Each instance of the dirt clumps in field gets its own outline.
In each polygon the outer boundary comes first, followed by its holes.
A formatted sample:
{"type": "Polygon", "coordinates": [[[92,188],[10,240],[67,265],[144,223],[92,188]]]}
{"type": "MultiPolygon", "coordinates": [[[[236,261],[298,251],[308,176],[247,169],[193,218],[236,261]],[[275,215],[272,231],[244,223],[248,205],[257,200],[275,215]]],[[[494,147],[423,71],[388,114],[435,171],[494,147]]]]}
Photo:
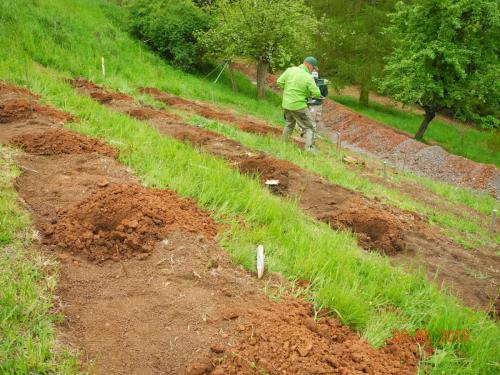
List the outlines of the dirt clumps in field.
{"type": "Polygon", "coordinates": [[[405,229],[400,221],[396,220],[392,214],[369,207],[357,206],[350,210],[342,210],[322,218],[331,222],[331,225],[341,229],[347,229],[351,228],[364,248],[376,249],[380,249],[387,255],[392,255],[404,250],[405,246],[405,240],[404,235],[405,229]]]}
{"type": "Polygon", "coordinates": [[[152,107],[145,106],[136,108],[131,109],[126,113],[135,118],[139,120],[151,120],[158,119],[165,120],[180,121],[180,117],[178,115],[164,111],[160,111],[152,107]]]}
{"type": "Polygon", "coordinates": [[[105,91],[101,90],[99,86],[93,83],[82,78],[76,78],[69,81],[71,85],[81,91],[86,93],[94,99],[102,104],[108,104],[114,101],[132,101],[133,103],[133,98],[129,95],[122,93],[105,91]]]}
{"type": "Polygon", "coordinates": [[[173,191],[150,189],[135,185],[117,185],[96,192],[81,202],[67,209],[59,210],[53,224],[49,224],[44,227],[45,243],[79,252],[92,261],[99,262],[111,259],[116,260],[138,256],[143,257],[151,253],[155,245],[164,239],[167,233],[177,230],[183,230],[193,233],[199,233],[211,239],[215,237],[217,230],[213,221],[208,214],[197,207],[195,203],[189,200],[179,198],[173,191]]]}
{"type": "Polygon", "coordinates": [[[355,333],[333,318],[327,318],[316,321],[311,318],[311,306],[307,303],[295,300],[286,300],[278,304],[268,303],[264,306],[256,306],[245,311],[239,319],[238,329],[240,338],[235,347],[220,348],[227,354],[214,369],[212,375],[235,374],[251,375],[260,373],[305,375],[316,374],[377,374],[414,375],[420,358],[416,343],[411,339],[397,344],[391,343],[377,351],[355,333]]]}
{"type": "Polygon", "coordinates": [[[63,123],[76,120],[75,118],[66,112],[59,111],[44,105],[39,104],[35,101],[24,99],[14,99],[0,103],[0,123],[7,123],[19,120],[27,119],[33,117],[35,114],[39,116],[41,115],[49,118],[54,123],[63,123]]]}
{"type": "Polygon", "coordinates": [[[27,152],[31,154],[40,155],[79,154],[96,152],[116,159],[117,153],[112,147],[97,139],[88,137],[62,129],[48,129],[43,131],[39,131],[32,133],[27,133],[13,137],[9,143],[22,147],[27,152]]]}
{"type": "Polygon", "coordinates": [[[243,159],[237,163],[237,166],[240,171],[245,174],[254,174],[259,176],[260,180],[263,184],[270,180],[278,180],[278,185],[269,185],[269,188],[275,193],[282,195],[286,195],[289,190],[289,183],[290,171],[299,171],[299,168],[293,164],[285,160],[279,160],[269,156],[262,156],[243,159]]]}
{"type": "Polygon", "coordinates": [[[223,110],[209,104],[201,102],[189,100],[171,95],[154,88],[147,87],[149,88],[141,88],[141,92],[152,96],[157,100],[162,102],[170,106],[189,112],[195,113],[203,117],[236,125],[239,129],[243,131],[260,135],[266,135],[281,136],[282,130],[264,122],[248,116],[244,116],[223,110]]]}

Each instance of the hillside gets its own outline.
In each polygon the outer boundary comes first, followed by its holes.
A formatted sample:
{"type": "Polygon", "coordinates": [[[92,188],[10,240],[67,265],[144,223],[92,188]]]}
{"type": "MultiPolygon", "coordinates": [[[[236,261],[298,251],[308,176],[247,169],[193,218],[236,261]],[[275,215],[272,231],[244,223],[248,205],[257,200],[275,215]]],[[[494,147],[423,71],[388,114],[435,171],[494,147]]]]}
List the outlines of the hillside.
{"type": "Polygon", "coordinates": [[[490,196],[390,170],[384,179],[380,162],[338,149],[327,139],[321,140],[318,154],[303,153],[300,139],[285,145],[279,139],[282,116],[277,95],[270,92],[267,100],[255,100],[253,85],[240,74],[240,93],[231,92],[227,76],[219,84],[175,69],[127,34],[125,10],[109,0],[83,0],[78,2],[6,0],[0,3],[0,184],[0,291],[0,332],[9,339],[0,341],[0,369],[6,373],[128,373],[247,374],[372,372],[376,373],[495,374],[499,367],[498,289],[500,277],[498,224],[489,229],[490,215],[497,202],[490,196]],[[255,248],[264,244],[267,267],[263,281],[255,277],[255,248]],[[101,75],[101,56],[105,58],[106,76],[101,75]],[[266,182],[277,179],[280,183],[270,187],[266,182]],[[345,163],[346,156],[357,162],[345,163]]]}

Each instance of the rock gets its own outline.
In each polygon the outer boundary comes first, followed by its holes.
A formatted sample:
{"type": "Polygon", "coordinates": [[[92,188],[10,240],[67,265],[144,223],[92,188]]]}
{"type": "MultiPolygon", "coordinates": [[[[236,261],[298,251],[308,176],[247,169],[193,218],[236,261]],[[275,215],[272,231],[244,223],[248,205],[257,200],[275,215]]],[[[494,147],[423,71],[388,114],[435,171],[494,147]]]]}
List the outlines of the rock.
{"type": "Polygon", "coordinates": [[[310,352],[313,346],[313,343],[310,341],[299,347],[298,346],[298,350],[299,354],[303,357],[306,357],[310,352]]]}
{"type": "Polygon", "coordinates": [[[131,220],[127,219],[124,219],[121,223],[123,226],[128,228],[133,229],[137,228],[139,224],[137,220],[133,219],[131,220]]]}
{"type": "Polygon", "coordinates": [[[246,327],[244,325],[240,324],[241,325],[238,325],[237,329],[239,329],[237,330],[241,332],[245,331],[246,327]]]}
{"type": "Polygon", "coordinates": [[[240,314],[239,310],[232,308],[225,308],[223,312],[223,318],[226,320],[232,320],[237,318],[241,315],[240,314]]]}
{"type": "Polygon", "coordinates": [[[210,350],[215,353],[218,354],[223,353],[225,351],[224,347],[220,344],[213,344],[210,346],[210,350]]]}
{"type": "Polygon", "coordinates": [[[194,363],[188,364],[187,368],[186,369],[186,375],[203,375],[209,373],[213,370],[211,363],[196,362],[194,363]]]}
{"type": "Polygon", "coordinates": [[[98,180],[96,184],[97,184],[97,186],[102,188],[105,187],[109,185],[109,181],[107,179],[103,178],[103,179],[98,180]]]}

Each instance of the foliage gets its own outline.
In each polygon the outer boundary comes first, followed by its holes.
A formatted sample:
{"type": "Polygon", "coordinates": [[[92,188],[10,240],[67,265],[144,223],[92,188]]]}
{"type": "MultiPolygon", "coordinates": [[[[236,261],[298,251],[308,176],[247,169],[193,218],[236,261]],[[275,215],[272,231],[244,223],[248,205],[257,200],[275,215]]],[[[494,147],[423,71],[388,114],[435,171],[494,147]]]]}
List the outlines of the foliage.
{"type": "Polygon", "coordinates": [[[208,29],[210,21],[206,14],[189,0],[130,0],[128,6],[130,13],[130,28],[132,33],[161,54],[174,65],[187,71],[200,66],[202,53],[194,35],[197,32],[208,29]]]}
{"type": "Polygon", "coordinates": [[[316,40],[314,54],[320,57],[322,62],[321,66],[323,75],[331,75],[337,85],[352,84],[360,85],[361,89],[360,102],[364,105],[368,105],[368,92],[374,88],[373,78],[380,78],[384,67],[383,57],[389,55],[391,44],[391,40],[388,34],[383,34],[382,29],[389,24],[387,15],[394,7],[396,0],[384,0],[375,2],[368,0],[357,0],[346,2],[342,0],[316,0],[310,2],[318,16],[324,17],[321,34],[316,40]]]}
{"type": "Polygon", "coordinates": [[[452,109],[460,119],[476,119],[484,113],[479,113],[481,108],[499,108],[500,100],[500,68],[498,61],[500,26],[500,2],[493,0],[423,0],[407,4],[399,2],[396,12],[391,15],[391,24],[387,31],[393,35],[396,47],[387,60],[386,75],[381,82],[381,90],[406,104],[412,103],[421,105],[430,119],[438,111],[452,109]]]}
{"type": "MultiPolygon", "coordinates": [[[[300,57],[303,58],[306,50],[311,46],[313,34],[317,32],[318,22],[314,16],[311,9],[305,5],[303,0],[292,1],[284,0],[216,0],[208,9],[216,21],[215,27],[203,33],[199,33],[199,39],[201,43],[211,55],[230,60],[235,56],[249,57],[259,63],[264,79],[268,68],[284,67],[300,57]]],[[[259,91],[263,90],[263,80],[261,75],[258,79],[259,91]]]]}

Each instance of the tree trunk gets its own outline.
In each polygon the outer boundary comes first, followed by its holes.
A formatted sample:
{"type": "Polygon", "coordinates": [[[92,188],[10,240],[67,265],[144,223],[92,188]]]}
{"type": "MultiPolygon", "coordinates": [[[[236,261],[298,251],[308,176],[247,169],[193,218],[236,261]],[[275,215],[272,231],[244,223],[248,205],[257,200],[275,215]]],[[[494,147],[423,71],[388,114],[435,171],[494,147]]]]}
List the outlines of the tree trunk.
{"type": "Polygon", "coordinates": [[[360,91],[359,102],[363,107],[368,107],[369,105],[369,88],[367,84],[362,83],[360,87],[360,91]]]}
{"type": "Polygon", "coordinates": [[[429,124],[434,118],[436,114],[435,110],[428,108],[424,107],[425,111],[424,118],[421,124],[419,129],[416,134],[415,137],[416,140],[420,140],[422,139],[427,128],[429,124]]]}
{"type": "Polygon", "coordinates": [[[229,76],[230,80],[233,93],[238,91],[238,88],[236,80],[234,74],[234,70],[231,63],[230,64],[229,62],[228,67],[229,76]]]}
{"type": "Polygon", "coordinates": [[[267,61],[260,60],[258,61],[257,70],[257,85],[258,97],[262,98],[265,97],[265,82],[267,75],[269,67],[269,62],[267,61]]]}

